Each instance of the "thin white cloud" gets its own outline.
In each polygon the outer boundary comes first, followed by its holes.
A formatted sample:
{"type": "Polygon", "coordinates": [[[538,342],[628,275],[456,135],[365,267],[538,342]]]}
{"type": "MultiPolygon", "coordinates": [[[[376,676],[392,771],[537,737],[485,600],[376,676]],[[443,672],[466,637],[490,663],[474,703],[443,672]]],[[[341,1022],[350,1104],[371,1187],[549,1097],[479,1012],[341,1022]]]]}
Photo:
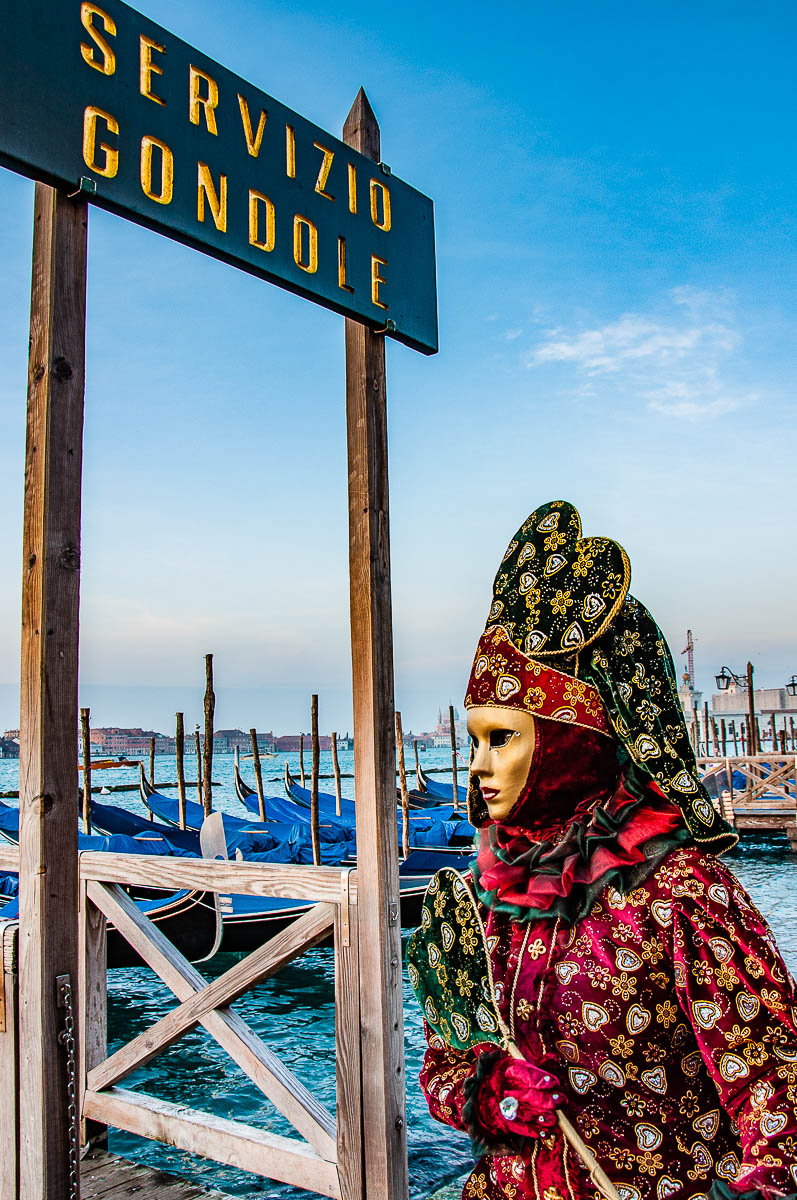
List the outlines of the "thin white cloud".
{"type": "Polygon", "coordinates": [[[628,392],[645,399],[652,410],[677,418],[689,420],[713,418],[748,404],[756,398],[737,389],[727,378],[733,355],[740,349],[742,338],[734,322],[732,298],[729,293],[705,291],[684,286],[669,291],[663,314],[650,315],[628,312],[603,325],[571,332],[558,327],[545,332],[527,364],[534,369],[557,365],[577,373],[579,394],[594,394],[600,379],[616,393],[628,392]]]}

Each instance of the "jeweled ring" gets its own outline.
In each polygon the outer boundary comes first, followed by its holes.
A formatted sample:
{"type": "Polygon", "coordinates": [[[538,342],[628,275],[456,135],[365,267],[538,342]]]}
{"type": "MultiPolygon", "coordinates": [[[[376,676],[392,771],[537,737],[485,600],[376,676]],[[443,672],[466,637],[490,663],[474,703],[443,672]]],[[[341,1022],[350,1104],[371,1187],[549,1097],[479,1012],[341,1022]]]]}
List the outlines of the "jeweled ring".
{"type": "Polygon", "coordinates": [[[499,1102],[499,1108],[502,1115],[506,1120],[513,1121],[516,1119],[518,1110],[518,1101],[516,1097],[510,1096],[506,1096],[499,1102]]]}

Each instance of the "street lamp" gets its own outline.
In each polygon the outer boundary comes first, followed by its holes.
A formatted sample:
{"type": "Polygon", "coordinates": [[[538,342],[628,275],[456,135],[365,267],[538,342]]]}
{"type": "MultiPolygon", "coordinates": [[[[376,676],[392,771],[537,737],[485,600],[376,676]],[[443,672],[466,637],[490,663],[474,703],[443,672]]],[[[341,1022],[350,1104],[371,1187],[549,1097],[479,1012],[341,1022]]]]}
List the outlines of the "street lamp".
{"type": "MultiPolygon", "coordinates": [[[[727,691],[732,680],[739,689],[748,691],[748,753],[753,754],[760,753],[760,746],[757,729],[756,719],[753,674],[754,670],[752,664],[748,662],[746,676],[740,676],[724,665],[715,677],[716,684],[719,691],[727,691]]],[[[789,694],[797,694],[797,676],[792,676],[795,690],[789,694]]],[[[791,680],[787,687],[791,688],[791,680]]]]}
{"type": "Polygon", "coordinates": [[[791,697],[797,696],[797,675],[793,674],[786,684],[786,690],[791,697]]]}

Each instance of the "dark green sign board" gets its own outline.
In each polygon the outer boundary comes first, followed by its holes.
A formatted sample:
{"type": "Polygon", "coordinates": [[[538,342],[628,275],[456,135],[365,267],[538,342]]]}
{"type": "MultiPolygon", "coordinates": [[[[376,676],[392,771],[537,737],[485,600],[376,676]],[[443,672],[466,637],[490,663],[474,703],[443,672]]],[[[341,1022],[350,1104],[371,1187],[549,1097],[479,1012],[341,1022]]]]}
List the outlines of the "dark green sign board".
{"type": "Polygon", "coordinates": [[[72,192],[80,187],[94,203],[277,284],[340,313],[363,320],[416,349],[432,354],[437,348],[433,202],[400,179],[117,0],[0,0],[0,164],[72,192]]]}

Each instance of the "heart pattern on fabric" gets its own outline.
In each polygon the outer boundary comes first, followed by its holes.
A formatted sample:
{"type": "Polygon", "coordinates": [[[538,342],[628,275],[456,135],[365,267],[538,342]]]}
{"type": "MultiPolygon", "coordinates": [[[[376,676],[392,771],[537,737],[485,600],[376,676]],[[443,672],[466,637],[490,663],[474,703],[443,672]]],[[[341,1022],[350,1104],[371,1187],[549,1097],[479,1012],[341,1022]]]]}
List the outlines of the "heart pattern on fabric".
{"type": "Polygon", "coordinates": [[[713,1159],[707,1148],[700,1142],[695,1142],[689,1151],[694,1160],[696,1170],[698,1174],[703,1174],[709,1171],[713,1165],[713,1159]]]}
{"type": "Polygon", "coordinates": [[[617,1064],[610,1060],[607,1060],[599,1067],[598,1072],[599,1076],[606,1082],[618,1088],[624,1087],[626,1082],[626,1078],[624,1073],[617,1064]]]}
{"type": "Polygon", "coordinates": [[[682,1188],[682,1181],[671,1177],[665,1174],[659,1181],[657,1185],[657,1200],[667,1200],[667,1198],[676,1194],[682,1188]]]}
{"type": "Polygon", "coordinates": [[[520,680],[514,676],[505,674],[499,677],[496,686],[496,694],[500,700],[507,700],[513,695],[520,690],[520,680]]]}
{"type": "Polygon", "coordinates": [[[640,969],[643,965],[642,960],[635,952],[625,946],[617,950],[616,959],[617,966],[620,971],[634,972],[640,969]]]}
{"type": "Polygon", "coordinates": [[[774,1046],[773,1048],[775,1055],[783,1061],[790,1063],[794,1063],[797,1062],[797,1048],[790,1047],[774,1046]]]}
{"type": "Polygon", "coordinates": [[[743,1021],[751,1021],[755,1016],[759,1015],[759,1010],[761,1007],[761,1002],[757,996],[751,996],[749,991],[738,991],[736,995],[736,1006],[743,1021]]]}
{"type": "Polygon", "coordinates": [[[665,1070],[661,1065],[655,1068],[641,1072],[640,1077],[642,1082],[653,1091],[659,1094],[665,1094],[667,1091],[667,1082],[665,1070]]]}
{"type": "Polygon", "coordinates": [[[644,1151],[650,1151],[654,1150],[661,1144],[663,1137],[661,1131],[649,1123],[645,1122],[640,1122],[635,1125],[635,1131],[638,1148],[644,1151]]]}
{"type": "Polygon", "coordinates": [[[770,1137],[774,1136],[782,1131],[785,1127],[788,1119],[784,1113],[767,1113],[762,1116],[760,1124],[761,1131],[765,1136],[770,1137]]]}
{"type": "Polygon", "coordinates": [[[749,1075],[749,1065],[739,1056],[731,1052],[727,1052],[721,1056],[719,1063],[719,1071],[723,1078],[728,1082],[734,1082],[749,1075]]]}
{"type": "Polygon", "coordinates": [[[637,1003],[635,1003],[629,1009],[626,1018],[626,1023],[629,1033],[636,1035],[643,1031],[650,1024],[651,1016],[650,1012],[637,1003]]]}
{"type": "Polygon", "coordinates": [[[692,1122],[693,1128],[706,1140],[712,1140],[718,1131],[720,1120],[719,1109],[713,1109],[708,1112],[697,1117],[692,1122]]]}
{"type": "Polygon", "coordinates": [[[719,937],[714,937],[709,940],[709,945],[717,961],[724,964],[730,960],[734,953],[733,948],[726,939],[719,937]]]}
{"type": "Polygon", "coordinates": [[[456,1012],[452,1012],[451,1017],[451,1022],[458,1037],[464,1042],[469,1038],[470,1032],[470,1022],[463,1016],[456,1012]]]}
{"type": "Polygon", "coordinates": [[[692,1014],[695,1021],[701,1029],[707,1031],[713,1028],[722,1015],[722,1010],[718,1004],[712,1001],[703,1000],[701,1001],[696,1001],[692,1003],[692,1014]]]}
{"type": "Polygon", "coordinates": [[[634,1186],[620,1183],[616,1185],[620,1200],[641,1200],[641,1192],[634,1186]]]}
{"type": "Polygon", "coordinates": [[[623,549],[610,539],[600,537],[582,538],[580,516],[572,505],[563,501],[554,501],[541,506],[530,515],[510,542],[494,582],[493,601],[500,600],[507,618],[516,621],[518,649],[543,657],[562,655],[589,645],[605,630],[623,603],[630,581],[630,565],[623,549]],[[529,630],[544,631],[545,642],[528,647],[527,636],[529,630]],[[535,565],[533,574],[525,567],[532,561],[535,565]]]}
{"type": "Polygon", "coordinates": [[[497,1023],[494,1017],[484,1004],[481,1004],[477,1010],[476,1015],[476,1019],[479,1026],[484,1032],[495,1033],[498,1029],[497,1023]]]}
{"type": "Polygon", "coordinates": [[[754,1104],[761,1108],[766,1102],[774,1094],[774,1090],[771,1084],[763,1080],[758,1080],[752,1085],[751,1094],[754,1104]]]}
{"type": "Polygon", "coordinates": [[[730,899],[728,891],[723,885],[717,884],[712,884],[708,890],[708,896],[716,902],[720,904],[726,908],[730,899]]]}
{"type": "Polygon", "coordinates": [[[733,1152],[729,1152],[717,1163],[716,1170],[717,1175],[723,1179],[732,1180],[736,1179],[739,1173],[740,1166],[738,1158],[733,1152]]]}
{"type": "Polygon", "coordinates": [[[568,1075],[571,1086],[579,1095],[585,1095],[597,1082],[597,1077],[593,1072],[581,1067],[568,1067],[568,1075]]]}
{"type": "Polygon", "coordinates": [[[587,1028],[594,1032],[599,1029],[609,1021],[609,1015],[606,1009],[598,1003],[590,1001],[585,1001],[582,1005],[582,1018],[587,1028]]]}
{"type": "Polygon", "coordinates": [[[556,1047],[559,1051],[562,1058],[571,1063],[577,1063],[579,1058],[579,1051],[577,1045],[573,1042],[569,1040],[561,1040],[556,1043],[556,1047]]]}
{"type": "Polygon", "coordinates": [[[654,900],[651,905],[651,911],[654,918],[659,925],[663,927],[667,927],[672,924],[673,912],[671,901],[654,900]]]}
{"type": "Polygon", "coordinates": [[[557,977],[562,984],[568,985],[579,971],[579,965],[571,961],[565,961],[557,964],[555,970],[557,977]]]}
{"type": "Polygon", "coordinates": [[[705,825],[711,825],[715,818],[715,811],[709,801],[700,797],[692,802],[692,810],[705,825]]]}
{"type": "Polygon", "coordinates": [[[439,948],[436,944],[433,943],[429,945],[428,954],[429,965],[433,968],[435,968],[440,964],[441,956],[439,948]]]}
{"type": "Polygon", "coordinates": [[[440,927],[441,937],[445,951],[449,951],[454,943],[456,936],[454,930],[447,922],[443,922],[440,927]]]}

